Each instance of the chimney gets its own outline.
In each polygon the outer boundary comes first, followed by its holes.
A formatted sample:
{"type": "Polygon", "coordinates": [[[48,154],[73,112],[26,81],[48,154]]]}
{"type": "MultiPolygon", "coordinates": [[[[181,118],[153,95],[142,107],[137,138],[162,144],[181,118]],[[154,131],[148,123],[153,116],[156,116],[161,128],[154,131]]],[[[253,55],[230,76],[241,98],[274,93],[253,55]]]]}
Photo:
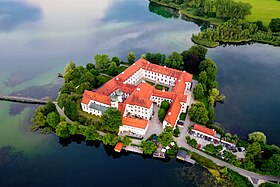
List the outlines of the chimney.
{"type": "Polygon", "coordinates": [[[138,86],[137,91],[140,91],[140,88],[138,86]]]}
{"type": "Polygon", "coordinates": [[[163,67],[166,68],[166,66],[163,67]]]}
{"type": "Polygon", "coordinates": [[[168,112],[168,115],[171,116],[171,112],[168,112]]]}
{"type": "Polygon", "coordinates": [[[116,80],[118,81],[119,79],[117,76],[116,80]]]}
{"type": "Polygon", "coordinates": [[[124,74],[124,72],[121,73],[124,74]]]}

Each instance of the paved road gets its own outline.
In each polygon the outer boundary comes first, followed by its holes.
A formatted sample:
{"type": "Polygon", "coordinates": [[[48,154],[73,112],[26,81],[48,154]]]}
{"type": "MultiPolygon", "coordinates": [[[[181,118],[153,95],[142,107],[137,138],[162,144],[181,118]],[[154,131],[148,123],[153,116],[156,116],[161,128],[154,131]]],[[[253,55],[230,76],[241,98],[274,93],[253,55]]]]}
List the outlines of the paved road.
{"type": "Polygon", "coordinates": [[[65,117],[67,122],[69,123],[73,123],[73,121],[68,118],[65,114],[63,109],[62,109],[58,106],[57,102],[53,102],[56,106],[56,108],[58,112],[60,115],[61,116],[65,117]]]}
{"type": "Polygon", "coordinates": [[[228,163],[211,156],[188,145],[185,140],[183,140],[181,139],[185,137],[180,137],[180,139],[178,139],[178,145],[186,148],[193,152],[194,152],[202,156],[211,160],[215,163],[221,166],[224,166],[229,168],[235,171],[244,176],[261,180],[268,181],[276,181],[280,182],[280,176],[272,176],[262,175],[252,172],[239,168],[228,163]]]}

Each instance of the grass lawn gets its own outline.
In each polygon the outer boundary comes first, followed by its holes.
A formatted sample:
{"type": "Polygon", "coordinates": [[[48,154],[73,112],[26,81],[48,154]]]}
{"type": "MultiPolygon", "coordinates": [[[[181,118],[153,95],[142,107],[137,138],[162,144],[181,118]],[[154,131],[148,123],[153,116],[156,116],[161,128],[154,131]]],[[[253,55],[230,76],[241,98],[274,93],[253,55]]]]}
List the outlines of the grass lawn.
{"type": "Polygon", "coordinates": [[[253,8],[252,9],[252,14],[248,16],[246,20],[251,21],[255,21],[259,20],[263,21],[264,25],[268,26],[272,18],[280,18],[280,1],[274,0],[237,0],[242,2],[251,4],[253,8]]]}
{"type": "Polygon", "coordinates": [[[155,83],[145,80],[145,82],[153,86],[155,85],[155,83]]]}
{"type": "Polygon", "coordinates": [[[164,87],[165,91],[168,91],[169,89],[169,88],[159,84],[158,84],[154,87],[159,90],[163,90],[164,87]]]}

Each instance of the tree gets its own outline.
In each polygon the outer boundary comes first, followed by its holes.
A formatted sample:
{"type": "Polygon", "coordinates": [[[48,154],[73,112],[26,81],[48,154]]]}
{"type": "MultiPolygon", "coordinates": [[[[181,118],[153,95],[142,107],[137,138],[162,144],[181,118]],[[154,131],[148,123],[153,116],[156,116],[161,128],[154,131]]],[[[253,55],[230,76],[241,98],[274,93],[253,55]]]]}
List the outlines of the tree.
{"type": "Polygon", "coordinates": [[[184,66],[183,57],[177,52],[173,52],[166,60],[166,65],[169,67],[176,69],[183,70],[184,68],[183,64],[184,66]]]}
{"type": "Polygon", "coordinates": [[[32,130],[34,130],[34,131],[39,129],[40,128],[45,127],[47,122],[46,121],[46,117],[43,112],[44,108],[43,106],[39,108],[36,111],[32,120],[33,126],[32,125],[32,130]]]}
{"type": "Polygon", "coordinates": [[[114,58],[113,56],[111,62],[115,62],[117,66],[120,66],[120,62],[121,62],[119,58],[115,56],[114,58]]]}
{"type": "Polygon", "coordinates": [[[245,161],[244,164],[244,169],[248,170],[253,171],[255,170],[255,166],[254,162],[253,162],[249,160],[250,161],[245,161]]]}
{"type": "Polygon", "coordinates": [[[47,120],[48,125],[52,127],[54,130],[60,121],[60,117],[59,114],[55,112],[52,112],[48,114],[47,117],[46,122],[47,120]]]}
{"type": "Polygon", "coordinates": [[[70,133],[68,127],[69,123],[68,125],[68,122],[64,121],[62,122],[60,122],[56,127],[56,135],[62,138],[66,138],[70,137],[70,133]]]}
{"type": "Polygon", "coordinates": [[[165,110],[166,111],[169,109],[170,105],[170,104],[167,100],[163,100],[161,103],[161,104],[160,108],[165,110]]]}
{"type": "Polygon", "coordinates": [[[164,109],[160,109],[158,112],[158,117],[160,122],[163,122],[166,112],[164,109]]]}
{"type": "Polygon", "coordinates": [[[107,69],[108,65],[110,61],[110,57],[109,59],[108,55],[102,54],[98,54],[94,56],[94,59],[96,63],[95,65],[96,69],[100,70],[103,69],[107,69]]]}
{"type": "Polygon", "coordinates": [[[172,142],[174,141],[173,134],[173,132],[167,132],[165,131],[161,133],[158,137],[158,142],[163,146],[167,146],[172,142]]]}
{"type": "Polygon", "coordinates": [[[215,116],[215,111],[213,106],[209,106],[208,109],[208,115],[209,121],[211,121],[215,120],[216,114],[215,116]]]}
{"type": "Polygon", "coordinates": [[[179,137],[180,135],[180,130],[177,126],[174,130],[174,135],[175,137],[179,137]]]}
{"type": "Polygon", "coordinates": [[[269,23],[269,27],[272,32],[280,32],[280,18],[275,18],[271,19],[271,22],[269,23]]]}
{"type": "Polygon", "coordinates": [[[197,104],[192,104],[190,109],[189,109],[188,113],[192,121],[194,121],[196,123],[202,124],[206,124],[209,120],[208,116],[208,112],[204,105],[205,104],[199,103],[195,103],[197,104]]]}
{"type": "Polygon", "coordinates": [[[250,144],[247,149],[245,156],[245,157],[247,161],[251,161],[256,159],[262,156],[260,155],[261,151],[261,145],[257,142],[253,142],[255,143],[250,144]]]}
{"type": "Polygon", "coordinates": [[[248,141],[252,143],[255,142],[261,143],[262,144],[266,144],[266,137],[264,133],[260,132],[252,132],[254,133],[250,133],[248,136],[248,141]]]}
{"type": "Polygon", "coordinates": [[[136,60],[136,56],[134,52],[129,52],[127,58],[129,64],[133,64],[135,61],[136,60]]]}
{"type": "Polygon", "coordinates": [[[52,112],[57,112],[56,107],[54,103],[52,101],[48,100],[47,103],[44,108],[44,113],[46,117],[47,115],[48,114],[52,112]]]}
{"type": "Polygon", "coordinates": [[[64,83],[62,87],[60,89],[60,93],[62,94],[66,93],[64,94],[70,94],[75,91],[75,87],[72,82],[66,82],[68,83],[64,83]]]}
{"type": "Polygon", "coordinates": [[[145,141],[144,140],[141,142],[141,146],[143,150],[143,151],[145,154],[149,154],[149,155],[153,154],[154,151],[156,151],[157,147],[155,143],[149,140],[145,141]]]}
{"type": "Polygon", "coordinates": [[[124,146],[129,146],[132,142],[131,138],[129,138],[129,137],[125,135],[122,139],[122,142],[124,146]]]}
{"type": "Polygon", "coordinates": [[[205,57],[207,53],[208,49],[202,46],[196,45],[190,48],[182,53],[183,58],[184,66],[187,72],[194,74],[198,74],[199,72],[199,66],[201,61],[205,60],[205,57]]]}
{"type": "Polygon", "coordinates": [[[191,136],[186,136],[187,143],[191,146],[195,148],[199,145],[198,144],[196,140],[191,138],[189,137],[191,136]]]}
{"type": "Polygon", "coordinates": [[[117,68],[118,70],[116,63],[117,62],[112,61],[110,64],[109,69],[108,67],[108,71],[109,75],[110,75],[114,76],[118,74],[117,68]]]}
{"type": "Polygon", "coordinates": [[[199,83],[206,85],[207,83],[207,72],[205,71],[201,71],[203,72],[200,72],[198,80],[199,83]]]}
{"type": "Polygon", "coordinates": [[[78,129],[80,125],[79,122],[76,121],[71,124],[70,123],[68,128],[69,130],[69,134],[72,135],[76,135],[78,133],[78,129]]]}
{"type": "Polygon", "coordinates": [[[265,161],[262,165],[261,170],[266,173],[266,174],[279,176],[280,174],[280,155],[278,154],[274,154],[270,159],[265,161]]]}
{"type": "Polygon", "coordinates": [[[204,91],[203,86],[201,83],[197,83],[199,84],[194,88],[193,92],[195,99],[202,99],[204,95],[204,91]]]}
{"type": "Polygon", "coordinates": [[[122,116],[120,112],[120,111],[115,108],[110,107],[104,112],[103,113],[101,117],[101,126],[102,130],[108,131],[111,132],[117,132],[119,130],[119,126],[123,125],[122,124],[122,116]]]}
{"type": "Polygon", "coordinates": [[[70,100],[69,103],[68,102],[64,109],[64,111],[67,117],[68,117],[72,120],[74,121],[77,120],[78,115],[77,112],[77,105],[75,101],[74,100],[70,100]]]}
{"type": "Polygon", "coordinates": [[[95,69],[95,65],[93,63],[89,63],[86,65],[86,69],[90,71],[91,69],[95,69]]]}
{"type": "Polygon", "coordinates": [[[74,61],[72,59],[69,64],[67,64],[64,70],[64,80],[65,82],[69,82],[70,81],[72,72],[76,69],[76,66],[74,61]]]}
{"type": "Polygon", "coordinates": [[[106,83],[107,81],[105,77],[102,75],[98,75],[100,76],[97,76],[96,80],[97,78],[97,87],[99,87],[106,83]]]}
{"type": "Polygon", "coordinates": [[[109,133],[106,133],[103,137],[102,139],[104,144],[106,145],[110,145],[112,146],[117,145],[115,144],[119,141],[119,137],[117,135],[109,133]]]}

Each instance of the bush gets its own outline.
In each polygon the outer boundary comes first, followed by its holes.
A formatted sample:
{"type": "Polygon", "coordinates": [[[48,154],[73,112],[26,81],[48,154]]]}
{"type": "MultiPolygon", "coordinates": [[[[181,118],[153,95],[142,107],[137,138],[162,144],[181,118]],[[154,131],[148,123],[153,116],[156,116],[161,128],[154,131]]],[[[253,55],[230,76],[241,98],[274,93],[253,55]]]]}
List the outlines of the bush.
{"type": "Polygon", "coordinates": [[[218,169],[218,165],[213,162],[213,161],[208,159],[204,157],[199,155],[200,154],[194,153],[190,153],[192,154],[191,157],[192,159],[196,160],[197,163],[208,168],[213,169],[218,169]]]}

